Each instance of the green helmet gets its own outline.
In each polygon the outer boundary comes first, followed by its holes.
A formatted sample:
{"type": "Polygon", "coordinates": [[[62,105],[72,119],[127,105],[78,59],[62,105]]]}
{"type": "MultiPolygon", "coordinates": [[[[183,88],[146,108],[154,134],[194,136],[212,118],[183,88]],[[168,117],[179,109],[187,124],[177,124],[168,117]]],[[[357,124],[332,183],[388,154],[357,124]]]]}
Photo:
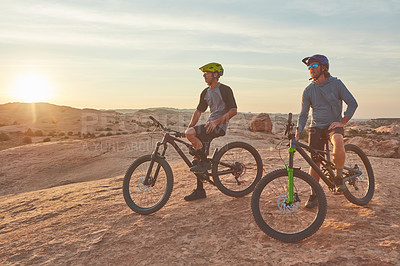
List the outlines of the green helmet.
{"type": "Polygon", "coordinates": [[[224,70],[221,64],[217,63],[210,63],[198,68],[203,72],[218,72],[220,76],[222,76],[224,72],[224,70]]]}

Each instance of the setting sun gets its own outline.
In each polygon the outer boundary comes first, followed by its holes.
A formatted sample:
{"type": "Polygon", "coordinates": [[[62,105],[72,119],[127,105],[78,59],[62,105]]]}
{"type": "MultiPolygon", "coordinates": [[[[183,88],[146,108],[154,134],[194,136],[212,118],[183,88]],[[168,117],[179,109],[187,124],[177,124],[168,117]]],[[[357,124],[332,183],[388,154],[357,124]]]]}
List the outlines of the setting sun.
{"type": "Polygon", "coordinates": [[[14,96],[18,101],[29,102],[38,102],[48,100],[51,96],[52,87],[45,77],[39,73],[30,72],[20,76],[18,79],[17,79],[12,87],[12,92],[14,96]]]}

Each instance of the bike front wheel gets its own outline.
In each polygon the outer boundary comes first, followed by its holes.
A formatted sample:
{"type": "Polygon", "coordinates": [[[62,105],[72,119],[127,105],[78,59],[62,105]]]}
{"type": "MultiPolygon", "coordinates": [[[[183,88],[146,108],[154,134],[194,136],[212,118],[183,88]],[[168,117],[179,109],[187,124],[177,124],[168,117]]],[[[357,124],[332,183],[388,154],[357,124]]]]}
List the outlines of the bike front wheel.
{"type": "Polygon", "coordinates": [[[148,214],[156,212],[164,206],[168,200],[172,192],[173,184],[173,176],[172,171],[168,163],[164,159],[157,157],[155,158],[154,163],[150,169],[152,158],[151,160],[151,155],[146,155],[135,160],[126,172],[123,183],[123,192],[124,198],[128,206],[134,211],[140,214],[148,214]],[[149,181],[146,185],[145,179],[149,169],[149,181]]]}
{"type": "Polygon", "coordinates": [[[371,164],[366,155],[360,148],[355,145],[351,144],[346,144],[345,147],[346,157],[346,161],[343,173],[343,178],[351,178],[345,182],[347,189],[344,193],[345,197],[351,202],[357,205],[363,206],[367,204],[372,198],[374,193],[375,187],[375,183],[374,176],[371,164]]]}
{"type": "Polygon", "coordinates": [[[256,149],[249,144],[242,142],[232,142],[221,148],[214,159],[215,162],[213,166],[212,173],[213,179],[215,184],[220,191],[229,196],[236,197],[241,197],[251,193],[258,182],[261,178],[263,171],[263,165],[261,157],[256,149]]]}
{"type": "Polygon", "coordinates": [[[308,174],[295,168],[293,173],[294,185],[293,189],[294,197],[292,203],[288,203],[288,173],[286,169],[281,169],[271,172],[262,178],[254,190],[251,201],[251,206],[253,215],[257,224],[262,231],[271,237],[284,242],[295,242],[300,241],[314,234],[321,226],[325,218],[327,210],[327,203],[324,191],[317,181],[308,174]],[[316,206],[313,208],[306,208],[305,205],[312,191],[316,198],[316,206]]]}

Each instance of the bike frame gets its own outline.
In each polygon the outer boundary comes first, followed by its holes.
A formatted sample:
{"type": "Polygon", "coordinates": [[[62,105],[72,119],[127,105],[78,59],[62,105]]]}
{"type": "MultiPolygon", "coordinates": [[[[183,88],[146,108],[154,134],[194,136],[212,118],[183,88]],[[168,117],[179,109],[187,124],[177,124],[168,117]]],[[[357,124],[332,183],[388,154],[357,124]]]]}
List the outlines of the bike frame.
{"type": "MultiPolygon", "coordinates": [[[[162,141],[157,143],[155,148],[151,156],[152,159],[144,181],[143,183],[146,185],[154,184],[157,178],[161,165],[158,165],[155,173],[152,182],[149,182],[151,178],[150,178],[153,166],[154,166],[155,158],[158,157],[165,159],[165,156],[168,144],[172,145],[179,155],[184,160],[188,167],[192,167],[193,164],[184,153],[180,147],[178,146],[176,142],[183,144],[190,149],[194,149],[192,145],[176,137],[172,136],[167,132],[165,132],[162,141]],[[159,148],[163,145],[163,150],[161,154],[159,154],[159,148]]],[[[232,170],[228,170],[217,172],[217,175],[231,174],[231,173],[235,172],[236,168],[235,166],[222,162],[218,162],[219,164],[230,168],[232,170]]],[[[201,175],[207,175],[208,178],[211,174],[207,172],[201,174],[195,173],[196,176],[201,178],[201,175]]],[[[217,149],[214,154],[215,156],[217,149]]],[[[213,163],[213,160],[210,161],[213,163]]]]}
{"type": "MultiPolygon", "coordinates": [[[[289,154],[289,163],[285,164],[288,175],[288,196],[287,203],[294,203],[294,193],[293,189],[294,187],[293,180],[294,158],[294,154],[297,150],[299,153],[315,171],[331,190],[335,190],[335,184],[333,180],[329,179],[329,177],[323,173],[321,169],[307,153],[305,150],[309,150],[312,154],[314,153],[320,160],[322,166],[327,170],[330,177],[334,177],[335,176],[334,172],[332,168],[329,164],[331,163],[330,158],[330,154],[328,144],[328,140],[326,140],[325,147],[326,151],[322,151],[311,148],[311,147],[300,142],[295,139],[295,134],[289,134],[290,143],[289,154]]],[[[343,183],[344,182],[357,177],[363,173],[357,169],[352,168],[344,166],[344,169],[351,171],[351,176],[343,179],[343,183]]]]}

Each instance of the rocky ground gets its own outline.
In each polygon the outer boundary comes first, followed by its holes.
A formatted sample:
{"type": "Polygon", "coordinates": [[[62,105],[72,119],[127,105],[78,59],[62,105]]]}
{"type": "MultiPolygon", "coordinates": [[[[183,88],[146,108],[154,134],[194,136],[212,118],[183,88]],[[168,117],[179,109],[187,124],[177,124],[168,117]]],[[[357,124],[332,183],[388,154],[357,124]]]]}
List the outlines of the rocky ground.
{"type": "MultiPolygon", "coordinates": [[[[171,147],[166,155],[174,174],[174,187],[172,195],[166,205],[156,213],[145,216],[134,213],[125,204],[122,194],[122,182],[124,173],[134,159],[151,151],[155,143],[160,140],[161,134],[143,124],[142,130],[133,133],[85,139],[77,137],[47,142],[38,141],[1,150],[0,157],[0,265],[38,264],[45,265],[202,265],[275,265],[279,264],[300,265],[400,265],[400,226],[398,220],[400,210],[399,159],[377,157],[372,149],[368,149],[376,180],[376,191],[372,200],[367,206],[361,207],[350,203],[342,196],[332,195],[324,185],[328,201],[328,212],[324,223],[316,234],[299,243],[287,244],[270,238],[257,227],[251,214],[250,195],[240,198],[232,198],[223,194],[210,184],[206,184],[207,198],[193,202],[186,202],[182,199],[195,187],[195,177],[171,147]]],[[[241,126],[250,117],[242,116],[243,121],[232,125],[228,135],[213,142],[212,149],[234,140],[246,141],[256,147],[263,159],[265,173],[283,166],[277,146],[282,136],[276,132],[269,134],[252,132],[241,126]]],[[[305,167],[304,160],[296,158],[296,165],[305,167]]],[[[278,129],[282,126],[280,119],[272,119],[278,129]]],[[[163,110],[157,116],[168,119],[163,110]]],[[[146,116],[153,111],[143,111],[146,116]]],[[[280,153],[286,154],[286,146],[280,153]]],[[[178,120],[173,126],[179,128],[178,120]]]]}

